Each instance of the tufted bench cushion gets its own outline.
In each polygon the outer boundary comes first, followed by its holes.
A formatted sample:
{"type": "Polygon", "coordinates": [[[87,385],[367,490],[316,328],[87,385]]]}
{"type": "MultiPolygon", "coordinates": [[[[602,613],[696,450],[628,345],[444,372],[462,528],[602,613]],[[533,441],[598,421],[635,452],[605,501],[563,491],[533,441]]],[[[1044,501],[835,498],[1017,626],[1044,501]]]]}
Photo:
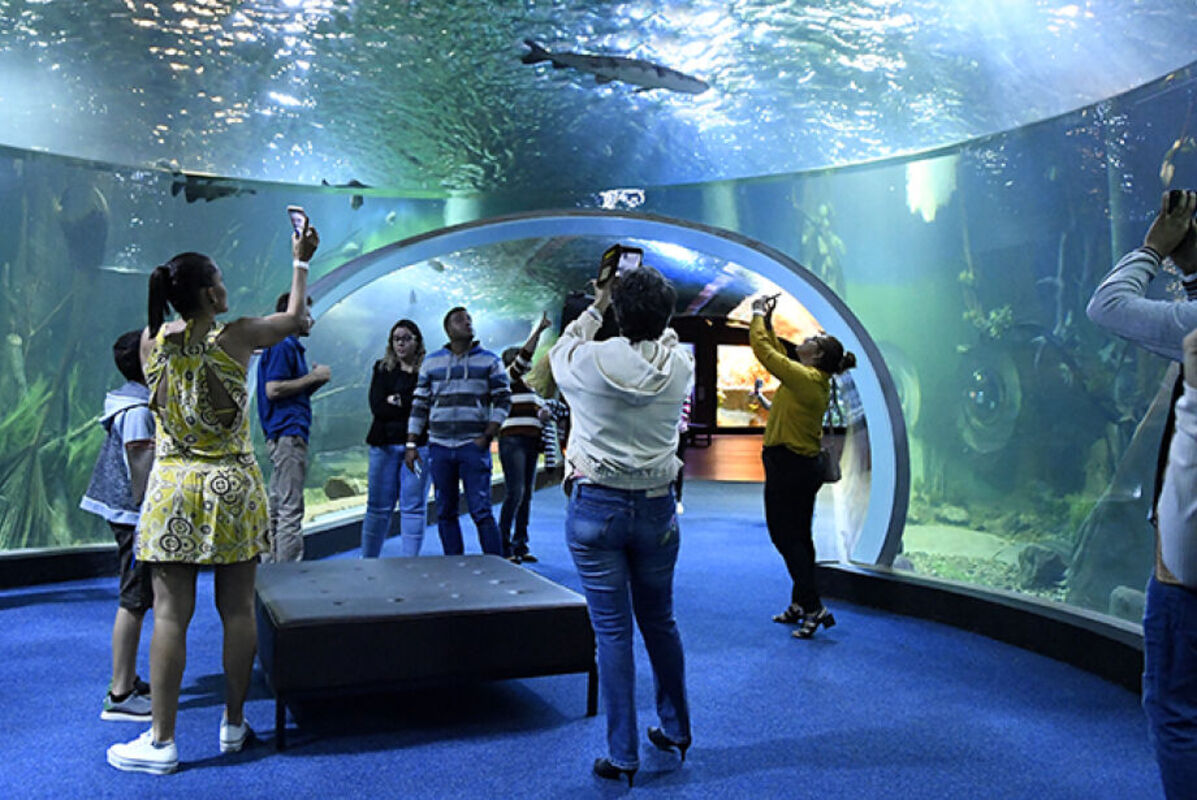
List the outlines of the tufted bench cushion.
{"type": "Polygon", "coordinates": [[[597,691],[593,633],[582,596],[495,555],[471,555],[410,558],[352,559],[260,565],[256,582],[259,658],[276,700],[276,746],[284,748],[286,700],[302,695],[368,690],[419,683],[514,678],[575,672],[589,673],[587,714],[596,714],[597,691]]]}

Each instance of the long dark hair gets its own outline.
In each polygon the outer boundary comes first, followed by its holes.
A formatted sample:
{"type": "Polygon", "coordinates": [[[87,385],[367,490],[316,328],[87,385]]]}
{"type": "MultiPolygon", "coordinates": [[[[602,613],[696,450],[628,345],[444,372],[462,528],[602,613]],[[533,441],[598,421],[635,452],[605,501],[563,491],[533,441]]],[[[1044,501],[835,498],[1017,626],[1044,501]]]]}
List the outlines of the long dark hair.
{"type": "Polygon", "coordinates": [[[149,335],[155,336],[172,308],[183,318],[188,318],[200,308],[200,290],[214,286],[216,281],[217,267],[207,255],[191,252],[176,255],[166,263],[155,268],[149,279],[148,304],[149,335]]]}
{"type": "Polygon", "coordinates": [[[414,357],[417,363],[423,360],[425,353],[424,341],[420,329],[414,321],[405,318],[399,320],[393,325],[388,334],[386,348],[382,363],[384,370],[390,371],[399,366],[399,360],[395,354],[392,342],[392,338],[396,330],[402,327],[409,331],[415,338],[417,349],[414,357]]]}

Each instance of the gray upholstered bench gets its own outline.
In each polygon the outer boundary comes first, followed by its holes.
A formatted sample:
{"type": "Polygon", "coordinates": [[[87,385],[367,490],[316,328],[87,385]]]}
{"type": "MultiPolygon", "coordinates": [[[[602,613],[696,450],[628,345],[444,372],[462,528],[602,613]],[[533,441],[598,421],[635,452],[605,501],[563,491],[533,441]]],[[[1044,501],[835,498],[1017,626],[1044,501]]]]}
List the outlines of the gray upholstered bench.
{"type": "Polygon", "coordinates": [[[259,658],[276,699],[276,747],[284,749],[286,702],[307,695],[365,691],[441,682],[518,678],[576,672],[588,672],[587,715],[597,712],[597,679],[593,633],[582,596],[497,556],[472,555],[264,564],[258,569],[256,587],[259,658]]]}

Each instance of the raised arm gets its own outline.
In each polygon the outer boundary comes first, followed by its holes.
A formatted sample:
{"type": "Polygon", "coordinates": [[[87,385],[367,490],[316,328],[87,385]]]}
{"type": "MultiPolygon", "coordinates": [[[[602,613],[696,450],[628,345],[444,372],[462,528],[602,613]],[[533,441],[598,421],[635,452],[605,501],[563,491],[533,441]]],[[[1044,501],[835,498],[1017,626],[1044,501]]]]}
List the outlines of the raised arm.
{"type": "Polygon", "coordinates": [[[570,371],[575,352],[582,345],[593,340],[602,326],[604,313],[610,304],[613,285],[617,279],[597,289],[594,303],[566,327],[561,336],[549,352],[550,364],[554,378],[559,386],[570,385],[570,371]]]}
{"type": "Polygon", "coordinates": [[[1197,207],[1197,192],[1183,192],[1178,202],[1170,204],[1165,192],[1160,211],[1146,235],[1143,246],[1124,255],[1097,288],[1087,307],[1087,315],[1097,325],[1154,353],[1176,361],[1181,360],[1181,341],[1187,333],[1197,328],[1197,303],[1189,302],[1197,296],[1197,235],[1192,216],[1197,207]],[[1184,275],[1184,284],[1188,299],[1184,301],[1148,299],[1146,293],[1149,285],[1156,276],[1164,259],[1169,257],[1184,275]]]}
{"type": "Polygon", "coordinates": [[[303,233],[292,236],[293,267],[291,287],[287,310],[261,317],[243,317],[229,324],[221,334],[220,343],[230,356],[246,366],[254,350],[272,346],[287,337],[300,331],[307,316],[307,288],[308,265],[320,242],[316,229],[305,222],[303,233]]]}
{"type": "Polygon", "coordinates": [[[794,389],[811,381],[810,369],[789,358],[776,335],[766,324],[767,308],[759,299],[752,304],[754,313],[750,328],[750,342],[754,355],[761,364],[784,385],[794,389]]]}
{"type": "Polygon", "coordinates": [[[518,355],[507,369],[508,377],[513,380],[522,378],[531,368],[532,362],[541,334],[552,324],[547,312],[543,312],[542,317],[520,349],[518,355]]]}

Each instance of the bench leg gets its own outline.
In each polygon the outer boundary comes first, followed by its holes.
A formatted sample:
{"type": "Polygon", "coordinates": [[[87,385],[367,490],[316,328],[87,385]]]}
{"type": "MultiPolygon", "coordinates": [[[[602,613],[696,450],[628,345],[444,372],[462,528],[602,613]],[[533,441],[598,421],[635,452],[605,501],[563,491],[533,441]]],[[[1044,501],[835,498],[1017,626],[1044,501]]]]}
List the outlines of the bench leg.
{"type": "Polygon", "coordinates": [[[587,702],[587,716],[593,717],[597,715],[598,683],[597,665],[593,661],[588,673],[587,702]]]}
{"type": "Polygon", "coordinates": [[[281,695],[276,695],[275,720],[275,736],[276,750],[282,752],[285,748],[286,705],[281,695]]]}

